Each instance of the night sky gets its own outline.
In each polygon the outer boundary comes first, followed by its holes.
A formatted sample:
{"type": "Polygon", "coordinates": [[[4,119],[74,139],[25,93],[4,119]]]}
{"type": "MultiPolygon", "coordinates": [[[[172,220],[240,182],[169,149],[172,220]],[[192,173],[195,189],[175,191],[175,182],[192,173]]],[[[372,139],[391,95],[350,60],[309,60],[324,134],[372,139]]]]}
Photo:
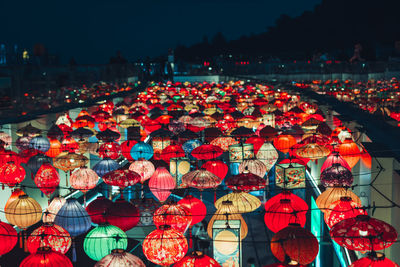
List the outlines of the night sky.
{"type": "Polygon", "coordinates": [[[31,49],[35,43],[42,43],[53,54],[58,54],[65,63],[73,55],[78,63],[105,63],[117,50],[121,50],[124,56],[129,60],[134,60],[140,57],[161,55],[178,44],[188,45],[201,41],[205,34],[210,38],[216,33],[220,31],[229,39],[234,39],[244,35],[263,32],[267,26],[273,25],[275,20],[283,13],[292,16],[300,15],[304,10],[310,10],[322,0],[198,0],[145,0],[141,1],[131,0],[71,0],[65,1],[43,0],[38,1],[24,0],[6,0],[0,2],[0,43],[4,43],[9,47],[13,44],[18,44],[20,48],[31,49]]]}

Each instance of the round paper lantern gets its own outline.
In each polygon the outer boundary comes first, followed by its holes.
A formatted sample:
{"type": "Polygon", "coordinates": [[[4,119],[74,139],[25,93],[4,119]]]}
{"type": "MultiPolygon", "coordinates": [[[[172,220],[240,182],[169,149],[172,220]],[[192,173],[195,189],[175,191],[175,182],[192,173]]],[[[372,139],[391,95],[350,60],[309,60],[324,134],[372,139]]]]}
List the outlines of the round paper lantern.
{"type": "Polygon", "coordinates": [[[32,148],[42,152],[45,153],[50,149],[50,143],[48,139],[48,138],[40,136],[36,137],[35,137],[30,140],[30,148],[32,148]]]}
{"type": "Polygon", "coordinates": [[[54,192],[58,186],[60,182],[60,178],[58,172],[52,165],[48,163],[44,163],[39,169],[35,176],[35,177],[34,181],[38,188],[47,196],[48,196],[54,192]]]}
{"type": "Polygon", "coordinates": [[[112,225],[116,226],[126,232],[131,229],[137,225],[140,219],[140,213],[138,209],[132,204],[128,202],[123,199],[118,199],[106,209],[105,213],[105,217],[108,223],[112,225]]]}
{"type": "Polygon", "coordinates": [[[0,255],[3,255],[11,251],[15,246],[18,240],[18,235],[16,230],[9,224],[0,221],[0,255]]]}
{"type": "Polygon", "coordinates": [[[327,168],[331,166],[336,163],[337,163],[350,170],[351,172],[351,168],[345,160],[340,156],[338,152],[332,152],[326,159],[323,164],[321,168],[321,172],[322,172],[327,168]]]}
{"type": "Polygon", "coordinates": [[[294,201],[290,198],[283,198],[278,201],[271,200],[276,203],[270,204],[265,203],[267,207],[266,212],[264,218],[265,223],[272,232],[276,233],[286,227],[290,224],[295,223],[299,224],[304,228],[306,221],[306,214],[308,210],[308,206],[304,200],[298,201],[294,201]]]}
{"type": "Polygon", "coordinates": [[[71,187],[80,191],[85,194],[86,193],[90,190],[96,187],[99,178],[96,172],[89,168],[85,167],[81,167],[73,171],[69,179],[71,187]]]}
{"type": "Polygon", "coordinates": [[[327,188],[322,194],[317,197],[316,202],[317,205],[320,210],[325,213],[332,203],[339,200],[342,197],[348,196],[349,197],[358,204],[361,205],[361,201],[359,197],[349,189],[348,189],[341,187],[330,187],[332,188],[327,188]]]}
{"type": "Polygon", "coordinates": [[[58,252],[52,251],[50,247],[42,247],[38,249],[38,250],[35,254],[31,254],[27,257],[21,262],[20,267],[34,267],[32,266],[39,267],[73,267],[73,266],[69,258],[62,254],[58,252]]]}
{"type": "Polygon", "coordinates": [[[149,181],[149,186],[150,190],[157,199],[162,203],[168,198],[171,193],[171,190],[175,188],[176,184],[175,180],[172,176],[167,170],[166,168],[162,167],[158,167],[155,171],[151,177],[149,181]]]}
{"type": "Polygon", "coordinates": [[[255,210],[261,206],[261,201],[256,197],[247,193],[243,192],[232,192],[234,193],[227,194],[220,198],[215,202],[215,206],[217,209],[221,206],[224,201],[231,201],[233,205],[239,213],[246,213],[251,212],[255,210]]]}
{"type": "Polygon", "coordinates": [[[322,172],[320,176],[320,179],[323,186],[328,187],[341,186],[339,187],[346,186],[350,187],[352,184],[354,179],[352,174],[351,171],[344,167],[338,163],[334,163],[331,167],[329,167],[322,172]]]}
{"type": "Polygon", "coordinates": [[[279,261],[284,262],[288,260],[296,261],[300,264],[305,265],[309,264],[315,259],[318,254],[319,246],[317,238],[308,230],[303,228],[297,224],[291,224],[278,232],[272,237],[271,242],[271,250],[273,254],[279,261]]]}
{"type": "Polygon", "coordinates": [[[182,182],[185,186],[189,187],[193,187],[199,189],[199,190],[218,187],[217,186],[222,182],[222,179],[214,174],[206,170],[202,169],[198,170],[192,171],[182,176],[182,182]]]}
{"type": "Polygon", "coordinates": [[[357,145],[351,138],[348,138],[344,140],[342,144],[340,144],[338,149],[339,153],[352,169],[355,165],[356,165],[360,158],[360,151],[357,145]]]}
{"type": "Polygon", "coordinates": [[[59,155],[62,151],[62,146],[61,142],[57,139],[51,139],[49,140],[50,146],[49,150],[45,153],[46,155],[47,156],[53,158],[59,155]]]}
{"type": "Polygon", "coordinates": [[[103,177],[106,173],[113,171],[119,168],[120,166],[117,162],[111,159],[102,159],[92,168],[97,174],[99,177],[103,177]]]}
{"type": "Polygon", "coordinates": [[[186,267],[190,266],[197,267],[205,267],[203,266],[212,267],[221,267],[221,265],[215,260],[206,255],[199,251],[194,251],[189,255],[185,256],[183,259],[178,262],[174,264],[174,267],[186,267]]]}
{"type": "Polygon", "coordinates": [[[98,153],[101,158],[109,158],[113,160],[115,160],[119,158],[121,154],[121,147],[118,143],[114,142],[107,142],[100,145],[98,153]]]}
{"type": "Polygon", "coordinates": [[[154,224],[158,229],[162,225],[166,225],[166,224],[171,226],[171,228],[183,233],[187,230],[191,223],[192,217],[191,211],[184,206],[178,204],[171,204],[167,205],[163,205],[154,212],[153,219],[154,224]]]}
{"type": "Polygon", "coordinates": [[[373,252],[366,257],[360,259],[352,263],[349,267],[399,267],[399,265],[387,258],[385,256],[383,253],[379,253],[373,252]]]}
{"type": "Polygon", "coordinates": [[[190,225],[192,226],[200,222],[204,219],[207,214],[207,210],[205,205],[201,200],[196,198],[191,195],[186,195],[184,198],[179,201],[178,200],[178,204],[187,208],[191,213],[191,217],[192,219],[190,225]]]}
{"type": "Polygon", "coordinates": [[[85,156],[80,154],[68,152],[63,152],[53,159],[53,166],[65,172],[71,171],[77,168],[82,167],[89,163],[89,159],[85,156]]]}
{"type": "Polygon", "coordinates": [[[112,250],[116,249],[120,249],[124,250],[127,248],[128,242],[126,233],[119,228],[115,226],[107,224],[101,224],[95,228],[90,231],[86,236],[84,240],[83,247],[86,254],[92,259],[96,261],[100,260],[107,255],[110,254],[112,250]]]}
{"type": "Polygon", "coordinates": [[[113,204],[114,203],[110,200],[102,196],[99,196],[94,200],[87,205],[86,210],[90,217],[92,222],[96,224],[100,224],[108,222],[107,221],[105,217],[107,208],[113,204]]]}
{"type": "Polygon", "coordinates": [[[116,186],[123,188],[134,185],[135,184],[141,180],[141,176],[132,170],[126,169],[123,170],[116,170],[106,173],[102,178],[105,183],[109,185],[116,186]]]}
{"type": "Polygon", "coordinates": [[[255,159],[245,159],[239,166],[239,172],[242,173],[247,170],[248,171],[251,173],[260,177],[263,178],[267,172],[267,167],[262,161],[255,159]]]}
{"type": "Polygon", "coordinates": [[[220,253],[224,255],[230,255],[235,252],[238,248],[237,237],[234,233],[228,230],[224,230],[220,232],[214,237],[214,243],[213,241],[216,250],[220,253]]]}
{"type": "Polygon", "coordinates": [[[207,232],[210,238],[213,239],[213,225],[215,221],[225,221],[236,220],[240,220],[240,238],[243,239],[247,236],[248,232],[248,227],[244,219],[233,204],[232,205],[232,201],[223,201],[215,213],[210,220],[207,227],[207,232]]]}
{"type": "Polygon", "coordinates": [[[90,217],[86,211],[79,202],[75,199],[69,198],[57,213],[54,220],[54,223],[64,228],[69,233],[71,237],[76,237],[88,231],[91,226],[91,222],[90,217]]]}
{"type": "Polygon", "coordinates": [[[227,187],[235,191],[243,191],[247,192],[251,191],[255,191],[263,189],[266,185],[266,180],[265,180],[259,176],[249,172],[248,170],[244,171],[244,172],[237,175],[232,176],[228,177],[225,181],[225,183],[227,187]]]}
{"type": "Polygon", "coordinates": [[[79,147],[78,143],[71,137],[70,136],[66,136],[61,142],[62,146],[62,150],[63,152],[74,153],[79,147]]]}
{"type": "Polygon", "coordinates": [[[51,247],[52,250],[64,254],[68,251],[71,246],[72,242],[71,238],[69,234],[65,229],[58,225],[51,223],[44,223],[43,225],[37,228],[32,232],[28,238],[27,243],[27,247],[30,253],[32,254],[36,253],[39,247],[51,247]]]}
{"type": "Polygon", "coordinates": [[[25,172],[24,168],[20,165],[18,165],[13,162],[8,162],[1,166],[0,167],[0,183],[2,183],[8,185],[9,187],[13,187],[17,184],[21,183],[25,178],[26,173],[25,172]]]}
{"type": "Polygon", "coordinates": [[[351,250],[362,251],[377,251],[391,246],[397,239],[397,232],[394,227],[383,221],[369,217],[368,215],[358,215],[357,217],[345,219],[333,225],[330,231],[331,236],[338,244],[351,250]]]}
{"type": "Polygon", "coordinates": [[[21,195],[25,195],[25,193],[22,189],[16,188],[12,191],[12,192],[11,196],[10,196],[5,205],[4,210],[6,210],[9,204],[15,200],[21,195]]]}
{"type": "Polygon", "coordinates": [[[363,210],[361,205],[354,201],[353,201],[351,197],[341,197],[339,201],[337,201],[333,202],[325,212],[324,215],[324,219],[329,228],[330,228],[337,223],[345,219],[351,218],[355,217],[359,215],[367,215],[366,211],[364,209],[363,210]]]}
{"type": "Polygon", "coordinates": [[[149,161],[144,159],[140,159],[136,161],[135,161],[129,166],[129,170],[133,171],[140,175],[141,178],[140,181],[142,184],[147,180],[154,174],[155,170],[154,164],[149,161]]]}
{"type": "Polygon", "coordinates": [[[216,158],[223,154],[223,149],[217,146],[209,144],[204,144],[195,148],[191,151],[191,155],[197,159],[202,160],[208,160],[216,158]]]}
{"type": "Polygon", "coordinates": [[[178,158],[185,157],[185,153],[181,146],[182,145],[169,145],[162,150],[160,158],[166,162],[169,163],[172,158],[178,158]]]}
{"type": "Polygon", "coordinates": [[[256,154],[256,158],[264,163],[267,168],[267,172],[268,171],[274,166],[277,161],[279,156],[277,151],[273,145],[269,142],[267,142],[263,144],[256,154]]]}
{"type": "Polygon", "coordinates": [[[61,197],[55,197],[50,203],[46,210],[43,214],[43,218],[42,219],[44,223],[53,223],[56,215],[63,205],[65,204],[66,200],[65,198],[61,197]]]}
{"type": "Polygon", "coordinates": [[[121,152],[124,157],[129,161],[133,161],[134,159],[132,157],[130,151],[131,153],[132,148],[136,143],[137,145],[137,141],[133,140],[127,140],[121,143],[121,152]]]}
{"type": "Polygon", "coordinates": [[[123,250],[118,249],[114,249],[110,254],[106,256],[96,263],[94,267],[106,267],[104,266],[111,267],[146,267],[146,266],[141,259],[123,250]]]}
{"type": "Polygon", "coordinates": [[[208,160],[203,164],[201,168],[206,170],[214,174],[220,178],[222,180],[225,178],[228,172],[228,167],[223,161],[217,160],[208,160]]]}
{"type": "Polygon", "coordinates": [[[150,233],[144,240],[142,245],[144,254],[148,260],[156,264],[165,266],[173,264],[181,260],[185,255],[188,249],[188,245],[186,239],[182,233],[173,229],[168,225],[164,225],[150,233]]]}
{"type": "Polygon", "coordinates": [[[148,144],[143,142],[139,142],[133,146],[131,150],[131,157],[135,160],[137,160],[141,158],[148,160],[152,157],[154,153],[153,148],[148,144]]]}
{"type": "Polygon", "coordinates": [[[274,137],[273,144],[275,148],[283,153],[288,153],[291,147],[295,145],[297,143],[295,138],[293,136],[289,135],[282,134],[275,138],[274,137]]]}
{"type": "Polygon", "coordinates": [[[325,157],[330,154],[330,150],[327,148],[325,146],[314,143],[310,143],[305,145],[304,145],[296,149],[296,152],[300,157],[308,159],[315,160],[325,157]]]}
{"type": "Polygon", "coordinates": [[[42,212],[41,207],[37,201],[27,195],[20,195],[17,199],[10,203],[5,211],[5,215],[8,222],[19,227],[21,229],[25,229],[41,220],[42,212]]]}

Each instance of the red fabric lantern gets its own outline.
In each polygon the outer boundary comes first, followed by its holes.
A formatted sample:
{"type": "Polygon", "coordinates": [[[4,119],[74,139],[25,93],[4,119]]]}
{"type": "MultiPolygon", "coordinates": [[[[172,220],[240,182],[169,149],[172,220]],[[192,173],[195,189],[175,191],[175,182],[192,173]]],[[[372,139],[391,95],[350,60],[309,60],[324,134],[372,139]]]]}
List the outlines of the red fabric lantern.
{"type": "Polygon", "coordinates": [[[154,213],[153,217],[153,221],[158,229],[161,225],[165,225],[167,224],[171,226],[171,228],[183,233],[186,231],[191,223],[192,217],[190,210],[185,207],[179,204],[172,204],[168,205],[163,205],[157,209],[154,213]]]}
{"type": "Polygon", "coordinates": [[[347,169],[351,171],[351,167],[348,165],[347,161],[340,156],[338,152],[332,152],[326,159],[323,164],[321,168],[321,172],[322,172],[329,167],[336,163],[340,164],[341,165],[347,169]]]}
{"type": "Polygon", "coordinates": [[[319,246],[317,238],[308,230],[303,228],[297,224],[290,224],[290,225],[276,233],[271,240],[271,250],[273,254],[278,260],[282,262],[288,261],[294,261],[304,265],[310,264],[314,260],[318,254],[319,246]]]}
{"type": "Polygon", "coordinates": [[[141,176],[135,172],[128,169],[123,170],[119,169],[107,173],[102,177],[103,181],[108,185],[117,186],[121,188],[125,188],[126,187],[131,186],[137,183],[141,180],[141,176]]]}
{"type": "Polygon", "coordinates": [[[223,154],[223,149],[217,146],[209,144],[204,144],[200,146],[199,146],[192,150],[191,155],[197,159],[202,160],[208,160],[216,158],[223,154]]]}
{"type": "Polygon", "coordinates": [[[114,142],[105,142],[107,143],[103,143],[99,148],[99,150],[98,152],[101,158],[110,158],[114,160],[119,158],[121,154],[121,147],[118,143],[114,142]]]}
{"type": "Polygon", "coordinates": [[[108,222],[107,221],[105,217],[106,212],[107,208],[113,204],[114,203],[110,200],[102,196],[101,196],[90,202],[86,208],[86,210],[90,217],[92,222],[96,224],[100,224],[108,222]]]}
{"type": "Polygon", "coordinates": [[[291,147],[295,145],[297,143],[295,138],[293,136],[289,135],[279,135],[278,137],[274,138],[273,143],[273,144],[275,148],[283,153],[288,153],[291,147]]]}
{"type": "Polygon", "coordinates": [[[50,144],[50,147],[48,151],[45,154],[49,157],[53,158],[59,155],[62,151],[62,146],[61,142],[57,139],[51,139],[49,140],[50,144]]]}
{"type": "Polygon", "coordinates": [[[18,235],[14,227],[9,224],[0,221],[0,256],[5,254],[11,251],[15,246],[18,240],[18,235]]]}
{"type": "Polygon", "coordinates": [[[162,150],[160,158],[166,162],[169,163],[171,158],[176,158],[185,157],[185,153],[181,145],[169,145],[162,150]]]}
{"type": "Polygon", "coordinates": [[[333,202],[325,212],[324,215],[324,219],[330,229],[331,227],[337,223],[345,219],[352,218],[353,218],[359,215],[367,215],[366,210],[362,209],[362,205],[354,201],[353,201],[351,197],[341,197],[339,201],[337,201],[333,202]]]}
{"type": "Polygon", "coordinates": [[[355,165],[356,165],[360,158],[360,151],[356,143],[350,138],[344,140],[342,144],[340,144],[338,149],[339,153],[348,164],[352,169],[355,165]]]}
{"type": "Polygon", "coordinates": [[[143,184],[146,180],[150,179],[153,174],[154,174],[155,170],[154,164],[151,162],[142,158],[138,160],[133,162],[129,167],[129,170],[133,171],[137,173],[141,176],[141,178],[140,182],[143,184]]]}
{"type": "Polygon", "coordinates": [[[35,177],[34,181],[37,186],[44,194],[48,196],[54,192],[58,186],[60,182],[60,178],[57,170],[49,163],[43,163],[36,174],[35,177]]]}
{"type": "Polygon", "coordinates": [[[174,264],[174,267],[189,267],[187,266],[196,267],[221,267],[221,265],[215,260],[199,251],[194,251],[189,255],[185,256],[183,259],[178,262],[174,264]]]}
{"type": "Polygon", "coordinates": [[[352,263],[349,267],[399,267],[399,265],[387,258],[385,256],[383,253],[377,253],[373,252],[366,257],[360,259],[352,263]]]}
{"type": "Polygon", "coordinates": [[[158,167],[155,171],[151,177],[149,181],[149,187],[154,196],[162,203],[168,198],[171,193],[171,190],[175,188],[176,184],[175,180],[165,167],[158,167]]]}
{"type": "Polygon", "coordinates": [[[61,141],[62,146],[62,150],[63,152],[67,152],[74,153],[78,148],[79,150],[79,145],[72,137],[68,136],[61,141]]]}
{"type": "Polygon", "coordinates": [[[261,148],[265,141],[265,138],[261,137],[250,137],[244,142],[247,144],[253,144],[254,154],[257,154],[260,148],[261,148]]]}
{"type": "Polygon", "coordinates": [[[30,253],[32,254],[36,253],[39,247],[44,247],[46,246],[51,247],[52,250],[64,254],[68,251],[71,246],[72,240],[69,234],[65,229],[58,225],[51,223],[44,223],[43,225],[34,230],[28,238],[27,243],[27,247],[30,253]]]}
{"type": "Polygon", "coordinates": [[[202,168],[214,174],[220,178],[222,180],[225,178],[228,172],[228,167],[223,161],[217,160],[209,160],[204,163],[201,168],[202,168]]]}
{"type": "Polygon", "coordinates": [[[278,201],[271,199],[265,204],[266,208],[266,213],[264,217],[265,224],[271,231],[275,233],[286,227],[292,223],[296,223],[303,227],[305,226],[306,220],[306,214],[308,210],[308,206],[305,201],[300,198],[294,198],[292,193],[291,195],[287,195],[289,198],[282,198],[278,201]],[[273,204],[268,203],[269,201],[274,202],[273,204]]]}
{"type": "Polygon", "coordinates": [[[228,177],[225,181],[225,183],[227,187],[235,191],[236,190],[248,192],[251,191],[255,191],[263,189],[266,185],[266,180],[265,180],[259,176],[249,172],[250,171],[244,171],[244,172],[237,175],[232,176],[228,177]]]}
{"type": "Polygon", "coordinates": [[[200,222],[204,219],[207,214],[207,210],[205,205],[201,200],[196,198],[191,195],[187,195],[177,203],[187,208],[191,213],[192,220],[191,221],[190,225],[192,226],[200,222]]]}
{"type": "Polygon", "coordinates": [[[391,246],[397,239],[397,232],[394,227],[383,221],[369,217],[368,215],[358,215],[357,217],[346,219],[339,222],[332,226],[330,233],[331,237],[340,245],[352,250],[361,251],[377,251],[391,246]]]}
{"type": "Polygon", "coordinates": [[[150,233],[144,240],[142,245],[144,254],[148,260],[156,264],[166,266],[173,264],[181,260],[185,255],[188,249],[188,245],[186,239],[182,233],[173,229],[169,225],[164,225],[150,233]]]}
{"type": "Polygon", "coordinates": [[[23,167],[22,166],[18,164],[18,165],[13,162],[8,162],[6,163],[0,167],[0,183],[6,184],[10,187],[14,187],[16,184],[20,183],[24,180],[26,173],[23,167]]]}
{"type": "Polygon", "coordinates": [[[70,177],[70,184],[72,188],[79,190],[84,194],[95,187],[96,187],[99,178],[96,172],[86,167],[80,167],[80,168],[73,171],[70,177]]]}
{"type": "Polygon", "coordinates": [[[123,199],[118,199],[106,209],[106,213],[105,217],[108,223],[118,227],[124,231],[128,231],[137,225],[140,219],[140,213],[138,209],[132,204],[128,202],[123,199]]]}
{"type": "Polygon", "coordinates": [[[134,160],[130,154],[132,147],[138,142],[134,140],[127,140],[121,143],[121,152],[124,157],[129,161],[133,161],[134,160]]]}
{"type": "Polygon", "coordinates": [[[185,186],[192,187],[196,188],[200,190],[212,188],[216,188],[222,181],[222,179],[207,170],[201,169],[199,170],[192,171],[182,176],[182,182],[185,186]]]}
{"type": "Polygon", "coordinates": [[[20,267],[34,267],[32,266],[39,267],[74,267],[69,259],[69,258],[62,254],[58,252],[52,251],[50,247],[42,247],[38,249],[38,251],[34,254],[32,254],[27,257],[21,262],[20,267]]]}

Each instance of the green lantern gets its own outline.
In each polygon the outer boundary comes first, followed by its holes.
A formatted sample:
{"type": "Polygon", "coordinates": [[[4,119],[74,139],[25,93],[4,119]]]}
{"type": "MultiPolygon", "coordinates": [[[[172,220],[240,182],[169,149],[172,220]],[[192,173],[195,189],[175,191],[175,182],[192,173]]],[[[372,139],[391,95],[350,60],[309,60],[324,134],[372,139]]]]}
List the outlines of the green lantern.
{"type": "Polygon", "coordinates": [[[126,250],[128,242],[126,233],[119,228],[115,226],[107,224],[102,224],[90,231],[87,235],[84,241],[83,247],[86,254],[93,260],[98,261],[108,254],[110,254],[113,249],[121,249],[126,250]]]}

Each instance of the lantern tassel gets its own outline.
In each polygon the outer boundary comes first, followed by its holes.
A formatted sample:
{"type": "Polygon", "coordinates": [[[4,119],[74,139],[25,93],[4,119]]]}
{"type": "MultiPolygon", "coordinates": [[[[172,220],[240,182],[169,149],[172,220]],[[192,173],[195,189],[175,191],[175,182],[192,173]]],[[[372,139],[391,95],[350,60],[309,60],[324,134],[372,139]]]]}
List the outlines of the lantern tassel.
{"type": "Polygon", "coordinates": [[[22,234],[23,232],[23,244],[24,252],[28,253],[29,251],[27,247],[27,236],[23,230],[22,234]]]}
{"type": "Polygon", "coordinates": [[[189,248],[193,248],[192,233],[192,226],[190,226],[189,229],[189,248]]]}
{"type": "Polygon", "coordinates": [[[76,248],[75,242],[73,240],[72,245],[72,261],[75,262],[77,261],[76,248]]]}
{"type": "Polygon", "coordinates": [[[86,194],[83,195],[84,203],[84,207],[86,210],[86,205],[87,207],[86,202],[86,194]]]}
{"type": "Polygon", "coordinates": [[[19,232],[19,240],[20,248],[23,248],[23,238],[22,233],[24,232],[21,232],[23,231],[19,232]]]}

